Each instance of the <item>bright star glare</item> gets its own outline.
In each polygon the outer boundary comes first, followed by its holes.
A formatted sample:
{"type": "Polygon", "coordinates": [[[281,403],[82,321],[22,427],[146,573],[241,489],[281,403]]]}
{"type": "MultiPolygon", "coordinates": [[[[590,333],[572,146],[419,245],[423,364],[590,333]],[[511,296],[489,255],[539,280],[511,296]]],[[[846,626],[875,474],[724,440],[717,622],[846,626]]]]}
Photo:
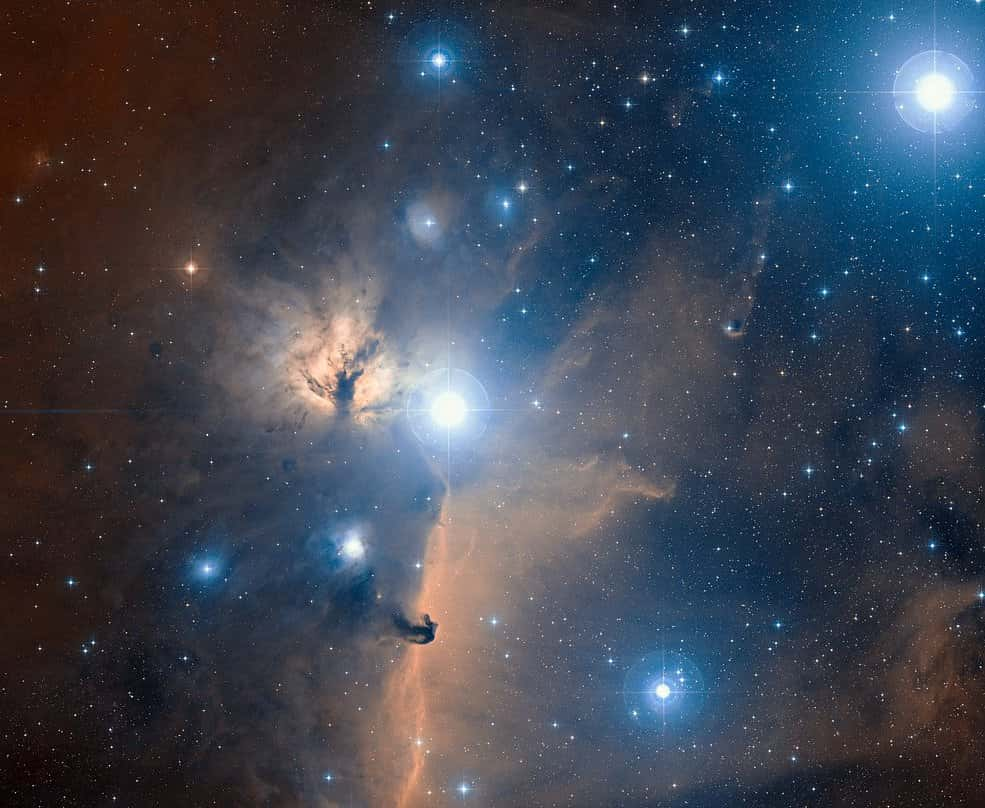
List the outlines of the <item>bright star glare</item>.
{"type": "Polygon", "coordinates": [[[450,428],[460,425],[465,419],[467,412],[466,403],[462,396],[454,392],[446,391],[437,396],[431,406],[431,416],[435,423],[443,427],[450,428]]]}
{"type": "Polygon", "coordinates": [[[955,88],[954,83],[945,75],[935,72],[924,75],[916,84],[916,92],[917,100],[923,108],[931,112],[937,112],[947,109],[954,102],[955,88]]]}
{"type": "Polygon", "coordinates": [[[364,557],[366,550],[365,545],[361,539],[357,536],[351,536],[344,541],[341,547],[341,554],[345,557],[352,560],[358,560],[364,557]]]}
{"type": "Polygon", "coordinates": [[[433,54],[431,58],[431,62],[434,67],[440,70],[447,64],[447,58],[445,54],[439,51],[433,54]]]}
{"type": "Polygon", "coordinates": [[[671,694],[671,689],[666,683],[662,682],[656,686],[655,691],[656,696],[662,700],[666,700],[671,694]]]}
{"type": "Polygon", "coordinates": [[[918,131],[940,133],[954,130],[971,111],[977,108],[975,80],[970,67],[956,55],[945,51],[932,50],[918,53],[906,61],[897,71],[893,86],[894,104],[897,112],[905,123],[918,131]]]}

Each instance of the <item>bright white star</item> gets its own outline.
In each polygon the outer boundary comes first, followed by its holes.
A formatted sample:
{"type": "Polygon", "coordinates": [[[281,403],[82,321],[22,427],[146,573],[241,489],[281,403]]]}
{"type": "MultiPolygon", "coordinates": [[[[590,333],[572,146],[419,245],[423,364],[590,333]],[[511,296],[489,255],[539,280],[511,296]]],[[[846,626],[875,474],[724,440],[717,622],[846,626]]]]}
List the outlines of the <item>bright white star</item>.
{"type": "Polygon", "coordinates": [[[916,85],[916,92],[917,100],[924,109],[935,113],[947,109],[953,103],[956,90],[953,81],[944,74],[934,72],[925,75],[919,79],[916,85]]]}
{"type": "Polygon", "coordinates": [[[437,69],[440,70],[446,66],[447,62],[447,58],[445,54],[439,51],[432,55],[431,60],[432,65],[437,69]]]}
{"type": "Polygon", "coordinates": [[[430,410],[432,419],[440,426],[450,428],[460,425],[465,419],[467,412],[467,405],[461,395],[451,391],[447,391],[438,395],[433,402],[430,410]]]}
{"type": "Polygon", "coordinates": [[[666,683],[662,682],[656,686],[655,691],[656,696],[662,700],[666,700],[671,694],[671,688],[666,683]]]}
{"type": "Polygon", "coordinates": [[[365,543],[357,536],[349,536],[343,543],[341,547],[341,554],[345,557],[351,560],[358,560],[364,557],[366,550],[365,543]]]}

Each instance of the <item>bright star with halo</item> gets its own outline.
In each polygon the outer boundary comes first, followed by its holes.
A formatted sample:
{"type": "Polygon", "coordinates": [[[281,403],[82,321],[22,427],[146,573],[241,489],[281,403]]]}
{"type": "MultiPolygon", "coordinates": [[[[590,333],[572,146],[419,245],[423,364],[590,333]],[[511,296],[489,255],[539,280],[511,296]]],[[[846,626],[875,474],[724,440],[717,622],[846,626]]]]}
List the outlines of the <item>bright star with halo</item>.
{"type": "Polygon", "coordinates": [[[973,74],[969,66],[956,55],[944,51],[932,50],[919,53],[907,60],[897,71],[892,92],[896,111],[905,123],[917,131],[928,132],[935,135],[955,129],[976,106],[977,93],[973,74]]]}
{"type": "Polygon", "coordinates": [[[663,727],[674,721],[686,720],[694,716],[704,703],[706,692],[703,679],[700,672],[691,660],[677,652],[661,650],[643,657],[627,669],[623,693],[627,712],[637,726],[663,727]]]}
{"type": "Polygon", "coordinates": [[[406,411],[412,431],[421,442],[447,453],[453,441],[459,446],[473,442],[482,435],[488,424],[491,412],[489,396],[479,381],[468,372],[457,368],[437,368],[424,375],[407,396],[406,411]]]}

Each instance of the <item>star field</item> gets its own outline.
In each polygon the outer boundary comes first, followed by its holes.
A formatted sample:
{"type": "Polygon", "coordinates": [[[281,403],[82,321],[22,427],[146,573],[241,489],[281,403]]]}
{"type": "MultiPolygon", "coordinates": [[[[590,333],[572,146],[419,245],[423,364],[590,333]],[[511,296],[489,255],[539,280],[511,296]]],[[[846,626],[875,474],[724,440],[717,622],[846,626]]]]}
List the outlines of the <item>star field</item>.
{"type": "Polygon", "coordinates": [[[905,4],[706,3],[170,4],[135,1],[12,7],[2,15],[0,197],[4,476],[3,642],[0,804],[14,806],[603,806],[853,808],[985,805],[985,498],[985,360],[981,247],[985,211],[983,9],[975,0],[905,4]]]}

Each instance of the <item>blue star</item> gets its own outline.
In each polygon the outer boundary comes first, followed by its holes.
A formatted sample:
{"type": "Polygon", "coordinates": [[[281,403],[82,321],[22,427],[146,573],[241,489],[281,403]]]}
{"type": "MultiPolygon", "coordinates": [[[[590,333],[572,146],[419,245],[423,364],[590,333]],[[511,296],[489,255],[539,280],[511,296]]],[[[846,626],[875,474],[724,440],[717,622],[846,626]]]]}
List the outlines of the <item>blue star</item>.
{"type": "Polygon", "coordinates": [[[195,565],[195,575],[201,580],[210,580],[216,577],[220,571],[220,565],[214,559],[206,559],[199,562],[195,565]]]}

